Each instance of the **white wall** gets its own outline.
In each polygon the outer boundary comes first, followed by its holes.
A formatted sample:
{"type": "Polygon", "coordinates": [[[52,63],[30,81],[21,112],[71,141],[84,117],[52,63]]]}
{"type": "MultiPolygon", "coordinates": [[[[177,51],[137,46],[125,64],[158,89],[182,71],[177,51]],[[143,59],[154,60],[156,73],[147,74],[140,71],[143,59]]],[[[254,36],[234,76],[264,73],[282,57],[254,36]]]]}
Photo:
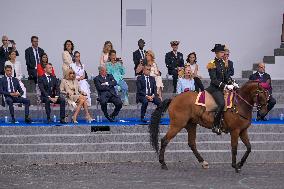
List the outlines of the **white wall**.
{"type": "Polygon", "coordinates": [[[235,64],[235,76],[240,78],[242,70],[252,69],[252,64],[261,60],[264,55],[273,55],[273,49],[279,47],[280,41],[282,18],[284,11],[284,0],[266,0],[219,0],[215,1],[207,0],[196,1],[192,0],[142,0],[123,0],[123,12],[127,8],[146,8],[148,14],[152,5],[152,17],[147,17],[147,26],[134,29],[123,26],[124,30],[123,40],[127,39],[127,43],[123,43],[123,52],[121,52],[120,29],[120,0],[101,1],[97,0],[62,0],[58,1],[54,0],[43,1],[29,0],[11,0],[7,1],[1,0],[1,15],[5,15],[1,20],[0,35],[5,34],[16,41],[20,55],[19,59],[25,70],[24,50],[30,46],[30,35],[38,35],[40,39],[40,45],[49,55],[50,62],[54,64],[57,74],[61,76],[61,53],[63,49],[63,44],[66,39],[71,39],[75,44],[75,49],[81,51],[82,61],[87,66],[89,75],[97,74],[97,66],[104,41],[111,40],[118,52],[118,56],[122,55],[127,69],[127,77],[133,77],[133,66],[131,49],[136,50],[138,37],[146,38],[146,48],[154,50],[158,64],[165,77],[166,69],[164,62],[164,54],[170,50],[169,40],[181,40],[180,51],[186,55],[193,50],[197,53],[202,77],[208,77],[207,71],[205,67],[208,61],[214,56],[209,50],[217,43],[224,43],[230,46],[231,52],[231,58],[235,64]],[[128,43],[131,48],[125,48],[128,43]],[[148,28],[152,21],[152,28],[148,28]]]}

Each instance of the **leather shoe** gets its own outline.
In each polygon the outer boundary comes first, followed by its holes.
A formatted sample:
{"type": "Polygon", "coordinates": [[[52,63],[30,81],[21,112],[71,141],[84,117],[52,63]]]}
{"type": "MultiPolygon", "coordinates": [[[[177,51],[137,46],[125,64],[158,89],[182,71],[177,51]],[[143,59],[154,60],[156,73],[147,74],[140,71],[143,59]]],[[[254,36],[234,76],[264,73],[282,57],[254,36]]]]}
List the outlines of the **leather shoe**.
{"type": "Polygon", "coordinates": [[[218,134],[216,135],[221,135],[222,132],[220,128],[216,127],[213,127],[212,130],[212,132],[218,134]]]}
{"type": "Polygon", "coordinates": [[[12,118],[11,121],[11,123],[16,123],[16,122],[15,118],[12,118]]]}
{"type": "Polygon", "coordinates": [[[28,124],[32,123],[32,121],[30,117],[28,116],[26,116],[25,119],[25,123],[29,123],[28,124]]]}
{"type": "Polygon", "coordinates": [[[141,118],[140,121],[144,123],[148,123],[147,122],[145,119],[146,118],[141,118]]]}
{"type": "Polygon", "coordinates": [[[62,124],[66,124],[67,123],[63,117],[61,120],[60,118],[60,123],[62,124]]]}
{"type": "Polygon", "coordinates": [[[110,122],[114,122],[114,119],[110,116],[106,116],[106,117],[109,121],[110,122]]]}
{"type": "Polygon", "coordinates": [[[50,118],[47,118],[47,124],[51,123],[52,122],[50,118]]]}

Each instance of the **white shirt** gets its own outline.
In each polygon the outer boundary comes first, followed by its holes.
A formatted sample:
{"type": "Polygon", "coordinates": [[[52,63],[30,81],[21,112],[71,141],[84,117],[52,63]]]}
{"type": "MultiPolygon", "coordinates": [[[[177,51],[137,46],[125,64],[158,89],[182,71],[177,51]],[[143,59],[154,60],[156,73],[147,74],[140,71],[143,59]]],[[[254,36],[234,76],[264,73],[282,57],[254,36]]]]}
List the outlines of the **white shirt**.
{"type": "Polygon", "coordinates": [[[146,58],[145,57],[145,55],[144,50],[139,49],[139,51],[141,55],[142,59],[146,58]]]}
{"type": "Polygon", "coordinates": [[[45,75],[47,79],[48,83],[49,83],[51,79],[50,78],[51,75],[48,75],[46,72],[45,75]]]}
{"type": "Polygon", "coordinates": [[[85,72],[83,63],[82,66],[78,66],[76,63],[72,63],[71,65],[70,63],[70,66],[75,73],[76,75],[76,79],[80,78],[81,76],[85,76],[85,72]]]}
{"type": "Polygon", "coordinates": [[[146,88],[146,95],[151,94],[151,89],[150,80],[150,76],[145,76],[146,88]],[[148,90],[147,85],[149,85],[149,90],[150,90],[148,94],[148,90]]]}
{"type": "Polygon", "coordinates": [[[7,77],[8,87],[8,92],[12,92],[12,89],[13,87],[15,93],[15,90],[12,79],[12,77],[5,76],[7,77]],[[11,87],[10,84],[10,78],[11,78],[12,88],[11,87]]]}
{"type": "Polygon", "coordinates": [[[33,51],[35,59],[36,64],[35,69],[37,69],[37,64],[41,62],[37,62],[37,58],[36,57],[38,53],[38,60],[40,61],[39,53],[38,48],[39,47],[36,48],[32,47],[33,49],[33,51]],[[36,50],[37,48],[37,52],[36,54],[36,50]]]}

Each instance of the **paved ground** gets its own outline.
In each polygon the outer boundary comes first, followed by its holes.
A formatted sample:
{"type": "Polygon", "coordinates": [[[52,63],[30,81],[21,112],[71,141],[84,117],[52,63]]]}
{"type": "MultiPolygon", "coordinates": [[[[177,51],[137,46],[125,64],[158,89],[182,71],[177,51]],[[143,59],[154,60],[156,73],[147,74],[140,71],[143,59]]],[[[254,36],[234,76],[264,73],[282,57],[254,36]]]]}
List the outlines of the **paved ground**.
{"type": "Polygon", "coordinates": [[[112,164],[88,164],[66,165],[52,165],[38,166],[36,165],[23,167],[19,166],[4,166],[0,167],[0,189],[4,188],[15,189],[13,188],[42,189],[47,188],[58,189],[100,188],[104,189],[115,188],[130,188],[141,189],[139,188],[172,189],[188,188],[195,189],[245,189],[280,189],[284,188],[284,171],[283,173],[284,164],[246,164],[241,173],[236,174],[229,164],[212,164],[208,170],[204,170],[195,164],[187,163],[168,163],[169,171],[160,170],[158,163],[114,163],[112,164]]]}

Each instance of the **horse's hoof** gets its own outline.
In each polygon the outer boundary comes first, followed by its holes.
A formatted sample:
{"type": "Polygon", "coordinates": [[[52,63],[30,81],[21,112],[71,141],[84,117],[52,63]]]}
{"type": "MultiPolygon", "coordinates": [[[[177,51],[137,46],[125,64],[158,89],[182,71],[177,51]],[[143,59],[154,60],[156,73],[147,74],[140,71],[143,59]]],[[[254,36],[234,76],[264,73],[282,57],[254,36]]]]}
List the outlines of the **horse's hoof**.
{"type": "Polygon", "coordinates": [[[203,161],[202,163],[201,161],[202,168],[207,169],[209,168],[209,163],[205,161],[203,161]]]}
{"type": "Polygon", "coordinates": [[[237,173],[240,173],[241,172],[241,168],[237,166],[235,169],[236,174],[237,173]]]}
{"type": "Polygon", "coordinates": [[[168,168],[166,164],[162,164],[161,167],[163,170],[168,170],[168,168]]]}

